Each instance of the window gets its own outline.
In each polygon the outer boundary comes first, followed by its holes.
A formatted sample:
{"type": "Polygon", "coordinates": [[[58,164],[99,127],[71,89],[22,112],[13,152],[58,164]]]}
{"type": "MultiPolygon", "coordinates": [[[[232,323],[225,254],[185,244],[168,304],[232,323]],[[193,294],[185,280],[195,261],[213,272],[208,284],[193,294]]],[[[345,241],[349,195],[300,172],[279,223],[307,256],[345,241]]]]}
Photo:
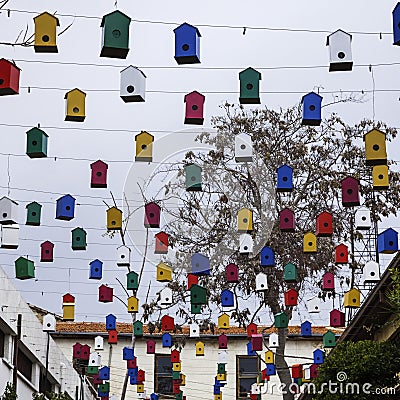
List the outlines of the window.
{"type": "Polygon", "coordinates": [[[237,356],[236,369],[237,385],[237,398],[246,398],[250,392],[251,387],[253,383],[257,382],[257,377],[260,371],[260,359],[256,356],[237,356]]]}
{"type": "Polygon", "coordinates": [[[17,370],[26,378],[30,381],[31,381],[32,377],[32,361],[19,349],[18,353],[17,366],[17,370]]]}
{"type": "Polygon", "coordinates": [[[4,357],[4,353],[5,353],[4,349],[5,343],[5,336],[4,332],[0,330],[0,357],[4,357]]]}
{"type": "Polygon", "coordinates": [[[155,380],[154,378],[155,386],[155,392],[161,394],[172,394],[173,390],[172,381],[172,364],[170,355],[156,355],[155,360],[155,380]]]}

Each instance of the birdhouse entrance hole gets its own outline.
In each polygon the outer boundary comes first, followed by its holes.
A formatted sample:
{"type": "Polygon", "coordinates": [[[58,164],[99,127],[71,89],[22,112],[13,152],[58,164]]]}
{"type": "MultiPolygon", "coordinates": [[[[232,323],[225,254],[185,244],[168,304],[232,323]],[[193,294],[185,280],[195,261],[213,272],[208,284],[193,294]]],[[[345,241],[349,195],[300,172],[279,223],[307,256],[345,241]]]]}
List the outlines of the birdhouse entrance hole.
{"type": "Polygon", "coordinates": [[[32,145],[36,146],[37,145],[37,141],[32,141],[32,145]]]}
{"type": "Polygon", "coordinates": [[[311,246],[312,246],[313,243],[312,242],[308,242],[308,245],[311,246]]]}
{"type": "Polygon", "coordinates": [[[134,86],[130,85],[128,86],[127,87],[127,92],[129,93],[133,93],[135,89],[134,86]]]}
{"type": "Polygon", "coordinates": [[[182,47],[183,52],[184,51],[188,51],[190,47],[188,44],[183,44],[182,47]]]}
{"type": "Polygon", "coordinates": [[[145,150],[147,147],[148,146],[144,144],[141,146],[142,150],[145,150]]]}
{"type": "Polygon", "coordinates": [[[0,84],[1,86],[4,82],[4,79],[0,79],[0,84]]]}
{"type": "Polygon", "coordinates": [[[42,35],[42,41],[44,42],[48,42],[50,38],[49,37],[48,35],[44,35],[43,37],[42,35]]]}
{"type": "Polygon", "coordinates": [[[373,150],[376,151],[380,150],[379,149],[379,145],[378,144],[374,144],[373,146],[373,150]]]}
{"type": "Polygon", "coordinates": [[[78,107],[74,107],[73,110],[74,113],[79,113],[79,108],[78,107]]]}
{"type": "Polygon", "coordinates": [[[253,84],[249,83],[246,85],[246,87],[248,90],[252,90],[253,88],[253,84]]]}
{"type": "Polygon", "coordinates": [[[32,216],[36,216],[36,212],[34,210],[32,213],[32,216]]]}
{"type": "Polygon", "coordinates": [[[194,111],[198,110],[198,106],[197,105],[193,105],[192,108],[193,112],[194,111]]]}
{"type": "Polygon", "coordinates": [[[66,210],[70,210],[70,206],[66,206],[66,210]]]}
{"type": "Polygon", "coordinates": [[[310,105],[309,109],[312,111],[314,111],[316,107],[314,106],[316,105],[310,105]]]}
{"type": "Polygon", "coordinates": [[[112,33],[115,38],[119,38],[121,34],[120,30],[116,29],[117,30],[113,30],[112,33]]]}
{"type": "Polygon", "coordinates": [[[338,54],[338,58],[342,59],[345,58],[345,53],[343,52],[339,52],[338,54]]]}
{"type": "Polygon", "coordinates": [[[6,218],[7,217],[7,213],[3,213],[3,218],[6,218]]]}

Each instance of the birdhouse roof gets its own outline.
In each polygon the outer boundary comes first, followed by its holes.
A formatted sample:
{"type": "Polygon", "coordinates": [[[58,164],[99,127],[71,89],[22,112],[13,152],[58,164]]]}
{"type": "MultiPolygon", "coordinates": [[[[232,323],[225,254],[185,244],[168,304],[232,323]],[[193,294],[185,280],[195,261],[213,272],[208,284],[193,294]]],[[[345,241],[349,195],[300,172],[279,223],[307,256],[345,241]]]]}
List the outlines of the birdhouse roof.
{"type": "Polygon", "coordinates": [[[154,236],[157,238],[168,238],[169,236],[166,232],[162,231],[158,233],[154,236]]]}
{"type": "Polygon", "coordinates": [[[28,135],[32,133],[33,132],[41,131],[40,132],[40,133],[47,137],[49,136],[41,129],[37,127],[34,127],[30,129],[25,133],[28,135]]]}
{"type": "Polygon", "coordinates": [[[63,303],[74,303],[75,299],[75,297],[69,293],[68,293],[64,295],[63,296],[63,303]]]}
{"type": "Polygon", "coordinates": [[[173,30],[175,32],[179,31],[179,30],[187,28],[194,29],[199,37],[201,37],[201,35],[198,29],[194,26],[185,22],[173,30]]]}
{"type": "Polygon", "coordinates": [[[63,196],[58,199],[57,202],[67,198],[70,199],[75,200],[75,198],[69,194],[67,194],[63,196]]]}
{"type": "Polygon", "coordinates": [[[106,212],[108,213],[113,211],[117,211],[122,214],[122,211],[115,206],[112,206],[114,207],[110,207],[109,210],[108,208],[106,212]]]}
{"type": "Polygon", "coordinates": [[[184,99],[185,103],[188,97],[188,99],[191,97],[197,97],[201,98],[204,103],[205,98],[206,97],[197,91],[193,91],[185,95],[184,99]]]}
{"type": "Polygon", "coordinates": [[[33,206],[33,205],[42,207],[43,206],[35,201],[33,202],[32,202],[26,205],[26,208],[33,206]]]}
{"type": "Polygon", "coordinates": [[[316,96],[322,100],[323,98],[323,97],[313,91],[307,94],[302,97],[301,102],[303,103],[305,98],[309,97],[313,97],[316,96]]]}
{"type": "Polygon", "coordinates": [[[371,130],[365,134],[364,134],[363,138],[364,142],[367,136],[372,136],[378,134],[382,134],[386,139],[386,134],[383,132],[375,128],[371,130]]]}
{"type": "Polygon", "coordinates": [[[15,201],[11,199],[6,196],[4,196],[0,199],[0,203],[4,202],[5,203],[15,203],[13,204],[17,205],[19,204],[15,201]]]}
{"type": "Polygon", "coordinates": [[[249,67],[239,73],[239,78],[246,75],[257,75],[257,77],[260,81],[262,79],[261,77],[261,73],[253,68],[251,67],[249,67]]]}
{"type": "Polygon", "coordinates": [[[397,235],[398,233],[397,231],[392,228],[389,228],[379,234],[378,236],[382,235],[383,234],[393,233],[397,235]]]}
{"type": "Polygon", "coordinates": [[[356,182],[359,183],[359,180],[358,179],[351,176],[349,176],[345,177],[344,179],[342,179],[341,183],[348,181],[356,182]]]}
{"type": "Polygon", "coordinates": [[[135,70],[139,72],[146,78],[146,76],[143,71],[138,68],[138,67],[130,65],[130,66],[127,67],[120,71],[120,73],[123,73],[124,71],[131,70],[135,70]]]}
{"type": "Polygon", "coordinates": [[[105,23],[106,19],[107,19],[111,16],[119,15],[120,16],[126,18],[130,23],[131,19],[131,18],[125,14],[118,10],[116,10],[114,11],[109,13],[103,16],[100,27],[103,27],[105,23]]]}
{"type": "Polygon", "coordinates": [[[18,69],[19,70],[21,70],[21,68],[20,68],[16,65],[14,61],[11,61],[4,58],[1,58],[0,60],[0,64],[5,63],[9,64],[18,69]]]}
{"type": "Polygon", "coordinates": [[[339,29],[327,36],[327,40],[326,44],[327,46],[329,45],[329,41],[331,36],[335,36],[339,34],[344,34],[350,37],[350,40],[352,40],[352,35],[346,32],[341,29],[339,29]]]}
{"type": "Polygon", "coordinates": [[[286,170],[284,169],[288,170],[293,171],[293,168],[286,164],[285,164],[281,165],[281,166],[277,168],[277,172],[281,170],[286,170]]]}
{"type": "Polygon", "coordinates": [[[82,95],[86,97],[86,93],[81,90],[77,88],[75,88],[69,91],[65,94],[64,99],[67,99],[70,94],[73,93],[78,92],[82,94],[82,95]]]}
{"type": "Polygon", "coordinates": [[[161,207],[155,202],[150,202],[146,204],[145,207],[146,208],[151,208],[155,207],[159,209],[161,209],[161,207]]]}
{"type": "Polygon", "coordinates": [[[46,241],[42,243],[41,244],[40,246],[42,247],[47,246],[54,247],[54,244],[53,243],[49,241],[46,241]]]}
{"type": "Polygon", "coordinates": [[[76,227],[78,228],[74,228],[72,231],[72,232],[81,231],[86,233],[84,229],[80,227],[76,227]]]}
{"type": "Polygon", "coordinates": [[[50,17],[50,18],[55,20],[57,26],[61,26],[60,25],[58,18],[54,16],[54,15],[47,12],[44,12],[40,14],[33,18],[34,20],[44,18],[50,17]]]}
{"type": "Polygon", "coordinates": [[[98,160],[90,164],[91,168],[95,167],[93,166],[97,166],[99,165],[104,166],[107,170],[108,168],[108,164],[100,160],[98,160]]]}
{"type": "Polygon", "coordinates": [[[102,262],[98,259],[96,259],[92,261],[88,264],[91,265],[95,263],[99,263],[102,264],[102,262]]]}
{"type": "Polygon", "coordinates": [[[147,136],[152,139],[153,142],[154,140],[154,136],[149,133],[146,131],[141,131],[140,133],[135,136],[135,140],[137,140],[138,137],[142,137],[147,136]]]}

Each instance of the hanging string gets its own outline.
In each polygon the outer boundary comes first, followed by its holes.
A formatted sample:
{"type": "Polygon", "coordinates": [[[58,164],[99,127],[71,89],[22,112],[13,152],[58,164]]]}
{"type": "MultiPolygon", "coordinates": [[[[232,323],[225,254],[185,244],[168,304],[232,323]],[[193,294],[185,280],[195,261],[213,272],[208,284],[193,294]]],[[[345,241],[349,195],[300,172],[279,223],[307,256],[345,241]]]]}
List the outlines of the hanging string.
{"type": "Polygon", "coordinates": [[[10,183],[11,179],[10,174],[10,155],[8,155],[7,160],[7,171],[8,177],[7,190],[7,194],[9,198],[10,195],[10,183]]]}
{"type": "Polygon", "coordinates": [[[372,65],[369,66],[369,71],[371,72],[372,84],[372,121],[376,120],[375,119],[375,82],[374,73],[372,65]]]}

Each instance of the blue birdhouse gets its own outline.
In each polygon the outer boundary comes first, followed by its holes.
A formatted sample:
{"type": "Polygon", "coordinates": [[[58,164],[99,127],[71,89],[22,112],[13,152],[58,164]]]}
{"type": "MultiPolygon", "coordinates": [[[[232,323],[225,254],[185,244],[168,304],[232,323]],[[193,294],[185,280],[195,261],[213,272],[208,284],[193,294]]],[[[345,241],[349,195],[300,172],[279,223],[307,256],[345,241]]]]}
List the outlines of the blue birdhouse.
{"type": "Polygon", "coordinates": [[[293,189],[293,169],[289,166],[285,164],[284,164],[277,169],[277,186],[276,190],[279,192],[291,192],[293,189]]]}
{"type": "Polygon", "coordinates": [[[305,337],[309,337],[312,336],[312,326],[311,322],[308,321],[304,321],[301,325],[301,336],[305,337]]]}
{"type": "Polygon", "coordinates": [[[168,347],[168,348],[172,347],[172,336],[168,333],[164,333],[162,336],[162,346],[164,347],[168,347]]]}
{"type": "Polygon", "coordinates": [[[70,220],[74,218],[75,199],[71,195],[67,194],[57,200],[56,211],[56,219],[65,220],[69,221],[70,220]]]}
{"type": "Polygon", "coordinates": [[[98,397],[103,398],[107,397],[109,396],[109,392],[101,392],[99,388],[98,389],[98,394],[97,392],[98,397]]]}
{"type": "Polygon", "coordinates": [[[257,355],[256,350],[255,352],[252,348],[252,344],[251,342],[252,341],[248,342],[246,346],[247,346],[247,355],[250,356],[255,356],[257,355]]]}
{"type": "Polygon", "coordinates": [[[213,388],[213,394],[215,395],[219,395],[221,392],[221,387],[216,385],[214,385],[213,388]]]}
{"type": "Polygon", "coordinates": [[[97,260],[94,260],[89,263],[90,269],[89,279],[102,279],[102,270],[103,264],[100,260],[96,259],[97,260]]]}
{"type": "Polygon", "coordinates": [[[133,360],[134,358],[134,348],[128,347],[124,347],[123,350],[123,360],[133,360]]]}
{"type": "Polygon", "coordinates": [[[136,368],[128,368],[128,376],[132,378],[133,377],[135,377],[135,379],[138,375],[138,367],[134,367],[136,368]]]}
{"type": "Polygon", "coordinates": [[[116,322],[117,318],[112,314],[110,314],[106,316],[106,330],[108,331],[112,330],[116,330],[116,322]]]}
{"type": "Polygon", "coordinates": [[[381,253],[387,254],[391,254],[397,251],[398,251],[398,232],[391,228],[388,228],[383,232],[379,234],[377,238],[377,242],[378,252],[381,253]]]}
{"type": "Polygon", "coordinates": [[[270,376],[272,375],[276,375],[276,369],[275,364],[266,364],[266,375],[270,376]]]}
{"type": "Polygon", "coordinates": [[[321,109],[322,97],[314,92],[312,92],[307,94],[302,97],[302,125],[315,126],[319,126],[321,122],[321,109]]]}
{"type": "Polygon", "coordinates": [[[175,59],[178,64],[189,64],[200,63],[200,40],[201,34],[197,28],[187,23],[184,23],[178,27],[174,29],[175,39],[175,59]]]}
{"type": "Polygon", "coordinates": [[[110,368],[106,366],[105,366],[101,368],[100,368],[98,372],[98,379],[103,380],[109,380],[110,378],[110,368]]]}
{"type": "Polygon", "coordinates": [[[194,253],[191,258],[191,262],[192,274],[199,276],[211,275],[210,274],[210,261],[208,257],[204,255],[199,253],[194,253]]]}
{"type": "Polygon", "coordinates": [[[138,376],[130,376],[130,384],[133,385],[137,385],[139,383],[137,377],[138,376]]]}
{"type": "Polygon", "coordinates": [[[260,262],[261,266],[266,267],[275,265],[275,257],[274,252],[270,247],[266,246],[261,250],[260,257],[260,262]]]}
{"type": "Polygon", "coordinates": [[[226,289],[222,291],[221,296],[221,303],[223,307],[233,307],[234,305],[234,296],[233,292],[227,289],[226,289]]]}
{"type": "Polygon", "coordinates": [[[159,400],[159,397],[156,393],[152,393],[150,396],[150,400],[159,400]]]}
{"type": "Polygon", "coordinates": [[[400,45],[400,3],[397,3],[397,4],[394,9],[392,15],[393,13],[393,33],[394,39],[393,44],[396,45],[400,45]]]}
{"type": "Polygon", "coordinates": [[[313,356],[314,360],[314,364],[323,364],[324,360],[325,353],[320,349],[316,349],[315,351],[314,349],[313,356]]]}

